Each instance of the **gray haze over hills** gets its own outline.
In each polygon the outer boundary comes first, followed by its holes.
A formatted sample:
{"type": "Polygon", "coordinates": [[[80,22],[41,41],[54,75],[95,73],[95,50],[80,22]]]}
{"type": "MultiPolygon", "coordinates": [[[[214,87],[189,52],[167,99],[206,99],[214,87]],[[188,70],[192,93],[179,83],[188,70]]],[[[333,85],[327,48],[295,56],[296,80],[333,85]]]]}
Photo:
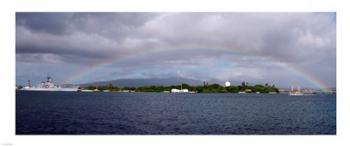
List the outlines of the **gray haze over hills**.
{"type": "Polygon", "coordinates": [[[81,84],[82,87],[87,86],[100,86],[112,84],[113,86],[124,87],[138,87],[143,86],[160,85],[164,86],[177,85],[184,83],[191,85],[202,85],[203,83],[203,81],[190,79],[180,78],[172,77],[174,78],[159,78],[141,79],[122,79],[107,81],[102,81],[89,83],[81,84]]]}

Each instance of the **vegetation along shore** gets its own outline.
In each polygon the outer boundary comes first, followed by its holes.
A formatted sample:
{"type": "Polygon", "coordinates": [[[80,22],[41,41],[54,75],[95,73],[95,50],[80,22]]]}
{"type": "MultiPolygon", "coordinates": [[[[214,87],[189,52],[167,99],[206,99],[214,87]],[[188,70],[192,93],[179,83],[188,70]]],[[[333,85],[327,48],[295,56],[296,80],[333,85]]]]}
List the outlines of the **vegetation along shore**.
{"type": "Polygon", "coordinates": [[[112,84],[100,86],[92,86],[82,87],[81,86],[80,91],[85,91],[118,92],[171,92],[173,88],[174,89],[186,89],[191,92],[198,93],[279,93],[279,92],[278,88],[274,85],[270,85],[267,83],[264,85],[259,84],[255,85],[250,85],[249,86],[247,82],[242,82],[242,84],[237,86],[233,85],[229,86],[222,86],[219,84],[210,84],[210,85],[204,82],[204,84],[199,86],[195,86],[187,84],[184,83],[179,85],[163,86],[156,86],[154,85],[138,87],[123,87],[113,86],[112,84]]]}

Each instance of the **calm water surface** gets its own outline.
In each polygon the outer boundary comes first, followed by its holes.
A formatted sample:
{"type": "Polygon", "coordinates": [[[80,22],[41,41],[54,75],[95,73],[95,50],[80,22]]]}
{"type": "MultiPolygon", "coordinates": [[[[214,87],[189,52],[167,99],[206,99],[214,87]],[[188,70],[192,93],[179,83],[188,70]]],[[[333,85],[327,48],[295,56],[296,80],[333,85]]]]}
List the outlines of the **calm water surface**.
{"type": "Polygon", "coordinates": [[[336,134],[336,99],[335,95],[325,95],[303,96],[296,97],[280,94],[275,95],[261,94],[178,94],[154,93],[90,93],[68,92],[42,92],[16,91],[16,134],[134,134],[243,134],[336,134]]]}

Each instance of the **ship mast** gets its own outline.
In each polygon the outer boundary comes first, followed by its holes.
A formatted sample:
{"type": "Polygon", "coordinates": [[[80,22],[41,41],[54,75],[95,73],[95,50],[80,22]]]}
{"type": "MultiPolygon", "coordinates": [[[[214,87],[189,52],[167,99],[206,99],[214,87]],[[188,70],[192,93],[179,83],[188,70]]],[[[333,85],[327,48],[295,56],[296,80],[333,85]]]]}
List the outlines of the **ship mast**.
{"type": "Polygon", "coordinates": [[[52,80],[48,73],[47,74],[47,82],[50,83],[52,82],[52,80]]]}
{"type": "Polygon", "coordinates": [[[31,87],[31,82],[32,81],[28,80],[28,87],[31,87]]]}

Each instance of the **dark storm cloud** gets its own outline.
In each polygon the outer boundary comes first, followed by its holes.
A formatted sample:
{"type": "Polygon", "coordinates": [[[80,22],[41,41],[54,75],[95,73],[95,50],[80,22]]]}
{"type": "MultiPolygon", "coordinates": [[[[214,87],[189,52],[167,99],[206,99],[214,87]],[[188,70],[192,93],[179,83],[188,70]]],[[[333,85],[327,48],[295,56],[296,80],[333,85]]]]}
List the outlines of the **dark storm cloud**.
{"type": "Polygon", "coordinates": [[[288,13],[264,13],[260,14],[252,13],[239,13],[235,14],[227,13],[17,13],[17,49],[18,53],[25,52],[48,52],[41,49],[44,48],[53,52],[57,53],[61,52],[78,53],[83,57],[88,53],[94,52],[98,56],[110,55],[113,51],[120,52],[142,51],[146,52],[153,49],[163,49],[196,48],[200,51],[206,51],[200,48],[223,48],[245,53],[275,58],[284,61],[302,61],[312,54],[317,57],[322,57],[320,53],[327,51],[322,49],[334,49],[335,45],[334,37],[335,25],[330,22],[333,18],[327,15],[307,13],[298,13],[294,14],[288,13]]]}
{"type": "Polygon", "coordinates": [[[136,35],[134,30],[143,25],[150,19],[157,15],[154,13],[74,13],[71,19],[72,23],[74,24],[74,28],[81,31],[91,35],[92,34],[96,34],[107,37],[112,38],[116,41],[119,41],[124,38],[129,36],[136,35]]]}
{"type": "MultiPolygon", "coordinates": [[[[16,13],[16,53],[21,54],[52,54],[61,56],[63,61],[66,60],[71,60],[66,56],[75,56],[76,61],[72,62],[78,63],[89,58],[99,58],[102,60],[108,58],[127,54],[130,50],[123,49],[119,42],[131,35],[136,34],[130,32],[142,25],[151,17],[156,15],[152,13],[93,13],[16,13]]],[[[40,60],[32,60],[35,61],[42,61],[40,60]]],[[[91,63],[91,60],[86,63],[91,63]]]]}
{"type": "Polygon", "coordinates": [[[24,13],[20,12],[16,14],[16,26],[23,26],[28,29],[34,32],[52,33],[53,34],[61,35],[69,32],[70,23],[70,19],[71,15],[66,13],[24,13]]]}
{"type": "Polygon", "coordinates": [[[34,32],[39,32],[50,33],[54,34],[61,35],[75,31],[81,31],[93,33],[99,32],[100,33],[114,33],[124,28],[128,28],[137,27],[143,25],[147,20],[155,15],[154,13],[40,13],[42,12],[34,13],[18,12],[16,15],[16,26],[23,26],[30,30],[34,32]]]}

